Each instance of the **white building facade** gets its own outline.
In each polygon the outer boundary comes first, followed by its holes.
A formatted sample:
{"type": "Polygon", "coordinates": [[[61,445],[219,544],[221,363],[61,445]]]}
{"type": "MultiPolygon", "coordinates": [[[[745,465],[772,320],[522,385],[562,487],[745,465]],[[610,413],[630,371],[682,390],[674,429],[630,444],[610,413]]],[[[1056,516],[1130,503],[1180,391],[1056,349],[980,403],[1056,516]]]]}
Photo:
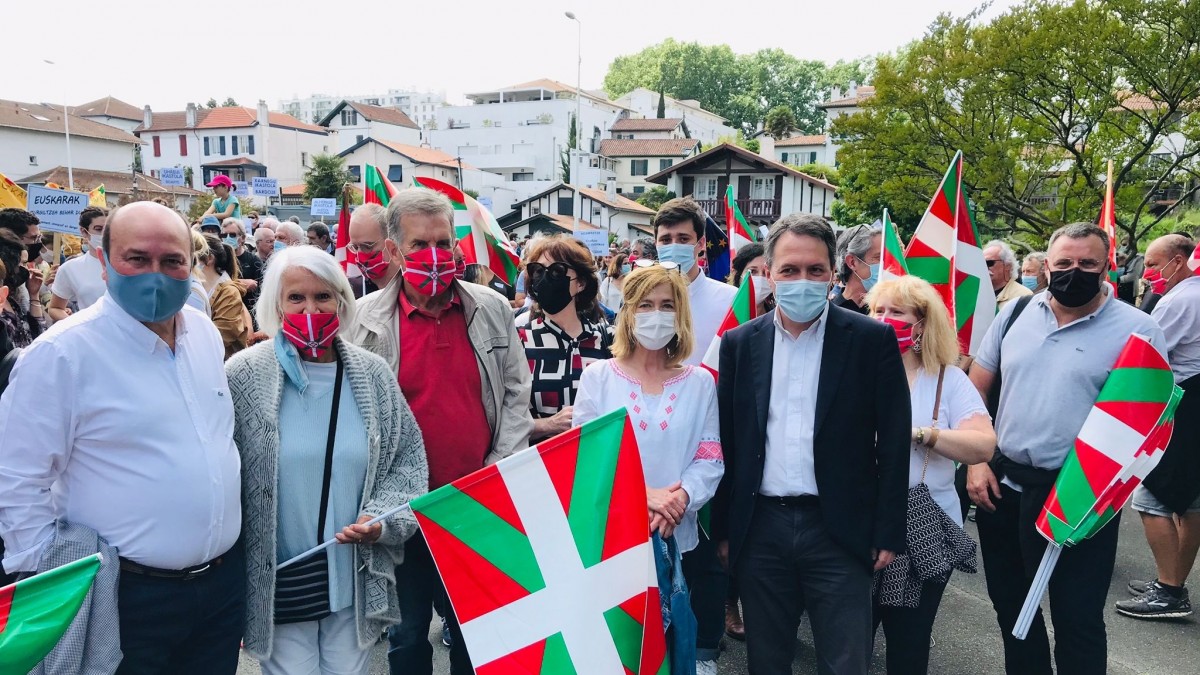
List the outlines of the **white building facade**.
{"type": "Polygon", "coordinates": [[[438,109],[446,105],[445,91],[418,91],[407,89],[390,89],[385,93],[354,95],[334,95],[316,94],[303,98],[297,97],[279,102],[279,109],[303,121],[317,123],[332,111],[334,107],[344,101],[348,101],[383,107],[391,107],[401,110],[422,128],[426,128],[436,120],[438,109]]]}
{"type": "Polygon", "coordinates": [[[329,112],[318,124],[336,133],[338,139],[337,152],[342,152],[366,139],[385,140],[410,145],[419,145],[422,140],[422,132],[418,125],[400,110],[347,101],[342,101],[329,112]]]}
{"type": "Polygon", "coordinates": [[[139,139],[128,132],[81,117],[69,115],[65,123],[61,107],[12,101],[0,101],[0,172],[14,181],[21,178],[62,166],[70,166],[105,171],[131,171],[135,149],[140,143],[139,139]],[[70,136],[69,153],[65,128],[69,126],[70,136]]]}
{"type": "MultiPolygon", "coordinates": [[[[680,100],[666,95],[665,100],[665,118],[681,118],[686,125],[691,138],[698,139],[707,147],[715,145],[721,137],[736,135],[736,130],[728,124],[728,120],[714,113],[704,110],[696,100],[680,100]]],[[[645,88],[638,88],[618,98],[615,102],[631,110],[641,117],[652,118],[657,116],[659,93],[645,88]]]]}

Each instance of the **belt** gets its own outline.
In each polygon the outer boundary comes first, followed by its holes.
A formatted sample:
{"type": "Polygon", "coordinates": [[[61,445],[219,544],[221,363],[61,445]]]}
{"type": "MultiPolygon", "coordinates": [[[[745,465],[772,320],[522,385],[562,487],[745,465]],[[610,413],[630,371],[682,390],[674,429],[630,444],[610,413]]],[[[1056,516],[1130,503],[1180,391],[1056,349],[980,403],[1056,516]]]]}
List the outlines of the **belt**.
{"type": "Polygon", "coordinates": [[[801,508],[814,509],[820,507],[820,498],[816,495],[780,496],[770,496],[759,494],[758,499],[777,505],[792,508],[801,508]]]}
{"type": "Polygon", "coordinates": [[[202,577],[212,571],[224,562],[225,554],[202,564],[180,570],[170,570],[146,566],[124,558],[120,558],[120,571],[149,577],[187,581],[202,577]]]}

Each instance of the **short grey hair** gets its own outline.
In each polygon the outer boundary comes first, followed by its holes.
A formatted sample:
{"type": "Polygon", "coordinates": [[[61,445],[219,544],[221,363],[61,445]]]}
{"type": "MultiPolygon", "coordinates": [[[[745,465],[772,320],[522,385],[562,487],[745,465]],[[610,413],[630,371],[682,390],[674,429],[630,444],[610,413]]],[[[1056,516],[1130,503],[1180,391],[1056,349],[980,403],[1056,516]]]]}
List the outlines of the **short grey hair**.
{"type": "Polygon", "coordinates": [[[1053,232],[1048,243],[1048,249],[1052,247],[1057,240],[1063,237],[1074,239],[1084,239],[1091,236],[1097,236],[1104,244],[1104,260],[1107,261],[1111,244],[1106,232],[1095,224],[1083,222],[1076,222],[1061,227],[1053,232]]]}
{"type": "Polygon", "coordinates": [[[998,249],[1000,254],[1000,260],[1005,264],[1010,266],[1010,277],[1014,280],[1020,276],[1020,272],[1016,256],[1010,245],[1005,242],[998,240],[993,240],[986,243],[983,249],[985,251],[990,248],[994,247],[998,249]]]}
{"type": "Polygon", "coordinates": [[[226,219],[221,223],[222,227],[229,225],[235,225],[242,236],[245,236],[246,234],[244,223],[238,218],[231,217],[226,219]]]}
{"type": "Polygon", "coordinates": [[[306,239],[306,234],[302,228],[297,224],[290,221],[283,221],[275,231],[276,235],[283,233],[287,233],[290,239],[294,239],[299,242],[303,243],[306,239]]]}
{"type": "Polygon", "coordinates": [[[402,241],[401,218],[406,215],[417,214],[429,216],[444,216],[449,223],[453,233],[454,219],[454,208],[447,196],[439,192],[425,188],[411,187],[400,191],[392,198],[386,212],[387,236],[398,244],[402,241]]]}
{"type": "Polygon", "coordinates": [[[771,226],[767,236],[765,247],[765,255],[768,266],[772,264],[775,249],[779,241],[785,234],[789,233],[800,236],[809,236],[817,239],[826,245],[831,269],[835,264],[835,252],[837,247],[832,227],[825,218],[814,214],[800,213],[793,213],[783,217],[771,226]]]}
{"type": "Polygon", "coordinates": [[[280,331],[282,323],[282,276],[287,270],[298,267],[308,270],[327,284],[329,288],[338,298],[338,316],[341,329],[346,330],[354,323],[356,304],[353,292],[345,274],[333,256],[318,248],[309,246],[294,246],[275,252],[269,259],[263,279],[260,296],[255,307],[255,313],[261,330],[269,336],[274,336],[280,331]]]}
{"type": "MultiPolygon", "coordinates": [[[[387,212],[385,208],[379,204],[373,203],[366,203],[356,208],[352,213],[352,217],[365,217],[373,219],[379,225],[381,233],[385,237],[389,236],[388,231],[387,212]]],[[[347,231],[346,235],[348,240],[349,235],[347,231]]]]}
{"type": "Polygon", "coordinates": [[[1039,267],[1044,268],[1047,260],[1047,254],[1044,252],[1031,252],[1025,256],[1022,266],[1030,261],[1038,263],[1039,267]]]}
{"type": "Polygon", "coordinates": [[[851,271],[845,261],[846,255],[852,255],[865,262],[865,257],[872,246],[874,239],[882,236],[882,229],[865,225],[861,225],[856,227],[845,230],[837,240],[836,259],[836,270],[838,279],[844,283],[850,277],[851,271]]]}
{"type": "Polygon", "coordinates": [[[267,217],[260,218],[258,227],[257,229],[265,228],[269,229],[273,232],[277,229],[280,224],[280,221],[274,217],[270,216],[265,216],[267,217]]]}

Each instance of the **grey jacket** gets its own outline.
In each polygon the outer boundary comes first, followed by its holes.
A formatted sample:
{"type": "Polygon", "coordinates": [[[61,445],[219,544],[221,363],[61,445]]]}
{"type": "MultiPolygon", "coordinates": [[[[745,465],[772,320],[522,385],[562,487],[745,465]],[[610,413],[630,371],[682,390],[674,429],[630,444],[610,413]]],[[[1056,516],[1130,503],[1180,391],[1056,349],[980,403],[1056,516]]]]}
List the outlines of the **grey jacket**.
{"type": "MultiPolygon", "coordinates": [[[[275,353],[273,341],[265,341],[233,356],[225,365],[235,412],[234,439],[241,456],[243,484],[242,491],[243,531],[247,568],[245,649],[260,660],[269,657],[272,648],[275,578],[279,436],[279,409],[286,377],[275,353]]],[[[393,372],[383,360],[339,338],[335,341],[354,399],[361,414],[368,439],[368,463],[360,513],[379,515],[428,491],[428,472],[422,436],[399,389],[393,372]]],[[[366,649],[376,642],[383,629],[400,621],[394,569],[403,559],[403,544],[418,528],[412,511],[405,510],[383,521],[382,535],[374,545],[355,545],[354,604],[359,646],[366,649]]]]}
{"type": "MultiPolygon", "coordinates": [[[[469,338],[476,356],[482,385],[482,398],[487,421],[492,432],[491,449],[484,463],[491,464],[527,447],[533,424],[529,411],[531,375],[522,344],[516,332],[511,309],[502,296],[484,286],[456,281],[453,288],[462,302],[469,338]]],[[[392,368],[393,377],[398,373],[400,358],[399,303],[402,275],[398,275],[387,286],[358,300],[356,325],[344,333],[346,339],[385,359],[392,368]]]]}

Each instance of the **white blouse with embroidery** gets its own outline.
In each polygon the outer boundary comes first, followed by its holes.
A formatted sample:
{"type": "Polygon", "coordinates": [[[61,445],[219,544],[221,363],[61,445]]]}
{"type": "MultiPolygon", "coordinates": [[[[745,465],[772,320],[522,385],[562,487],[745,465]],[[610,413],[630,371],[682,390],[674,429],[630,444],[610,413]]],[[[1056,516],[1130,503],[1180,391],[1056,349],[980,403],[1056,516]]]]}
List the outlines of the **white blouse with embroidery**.
{"type": "Polygon", "coordinates": [[[613,359],[593,363],[584,370],[573,408],[573,424],[577,426],[623,406],[628,411],[639,447],[646,484],[652,488],[664,488],[680,481],[689,498],[687,512],[674,533],[680,550],[689,551],[698,545],[697,513],[714,495],[724,471],[714,379],[708,371],[689,365],[678,375],[664,382],[662,394],[644,394],[640,382],[621,370],[613,359]]]}

